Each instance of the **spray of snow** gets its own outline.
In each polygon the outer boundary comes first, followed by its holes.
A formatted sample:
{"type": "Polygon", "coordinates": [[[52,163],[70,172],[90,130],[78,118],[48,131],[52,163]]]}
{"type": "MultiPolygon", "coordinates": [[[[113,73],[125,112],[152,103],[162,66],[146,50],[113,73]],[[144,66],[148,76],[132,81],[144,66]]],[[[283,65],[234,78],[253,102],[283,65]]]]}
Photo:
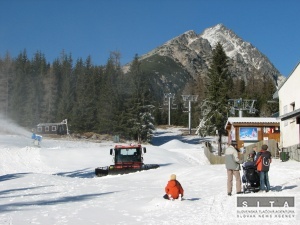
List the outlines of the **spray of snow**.
{"type": "Polygon", "coordinates": [[[19,126],[13,121],[7,117],[1,114],[0,115],[0,134],[11,134],[24,136],[29,137],[31,136],[31,133],[22,127],[19,126]]]}

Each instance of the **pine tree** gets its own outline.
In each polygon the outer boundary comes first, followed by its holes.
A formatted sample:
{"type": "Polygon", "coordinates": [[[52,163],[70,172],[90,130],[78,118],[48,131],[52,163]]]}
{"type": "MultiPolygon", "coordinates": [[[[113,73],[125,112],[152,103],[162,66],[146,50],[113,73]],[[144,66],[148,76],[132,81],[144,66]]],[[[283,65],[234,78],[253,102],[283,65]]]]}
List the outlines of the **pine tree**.
{"type": "Polygon", "coordinates": [[[119,107],[120,102],[119,101],[119,95],[120,97],[119,89],[117,81],[118,77],[122,74],[119,63],[119,60],[115,58],[118,55],[111,54],[111,55],[104,69],[104,71],[99,88],[100,88],[98,95],[97,111],[98,131],[101,133],[107,133],[111,134],[115,132],[118,126],[118,122],[119,118],[118,117],[120,112],[119,107]]]}
{"type": "Polygon", "coordinates": [[[57,107],[56,103],[57,99],[58,88],[57,90],[58,84],[58,79],[53,68],[55,67],[55,62],[49,69],[44,77],[43,81],[45,89],[44,90],[45,94],[43,100],[44,104],[44,110],[41,116],[41,122],[57,122],[55,118],[56,118],[57,107]]]}
{"type": "Polygon", "coordinates": [[[9,54],[7,53],[4,59],[1,59],[0,57],[0,114],[7,116],[8,116],[9,111],[10,95],[10,87],[12,82],[13,66],[13,61],[9,54]]]}
{"type": "Polygon", "coordinates": [[[32,108],[31,107],[33,117],[32,120],[32,126],[34,127],[39,123],[43,121],[44,121],[41,117],[45,115],[46,107],[44,100],[45,92],[45,85],[43,82],[44,78],[46,75],[49,69],[49,65],[47,65],[45,57],[41,52],[36,52],[31,63],[31,74],[29,74],[33,83],[33,87],[32,92],[33,97],[32,108]]]}
{"type": "Polygon", "coordinates": [[[74,71],[75,83],[74,87],[75,91],[74,96],[74,105],[72,109],[72,114],[71,118],[72,124],[72,128],[74,132],[80,132],[84,131],[85,126],[85,122],[84,122],[86,117],[84,111],[86,110],[85,106],[86,102],[85,95],[84,93],[87,88],[86,86],[85,88],[85,68],[83,60],[81,59],[82,58],[78,59],[75,65],[74,71]]]}
{"type": "Polygon", "coordinates": [[[130,90],[132,91],[131,97],[128,102],[125,117],[127,118],[126,122],[129,136],[135,139],[140,143],[142,141],[150,141],[154,130],[154,117],[152,116],[152,112],[154,107],[151,103],[151,86],[146,74],[141,70],[141,65],[139,61],[138,56],[136,55],[131,65],[129,74],[131,82],[131,86],[130,90]]]}
{"type": "Polygon", "coordinates": [[[94,72],[94,68],[91,63],[91,58],[89,55],[84,64],[81,58],[78,60],[75,66],[74,73],[75,78],[74,97],[74,105],[72,109],[73,110],[72,117],[72,123],[74,131],[80,132],[85,131],[95,131],[96,127],[96,110],[97,112],[96,103],[96,90],[94,72]]]}
{"type": "Polygon", "coordinates": [[[207,97],[204,102],[206,103],[207,107],[207,112],[205,116],[205,124],[206,128],[210,134],[216,133],[218,137],[218,154],[221,155],[221,146],[222,136],[226,135],[226,131],[225,126],[228,116],[228,109],[229,89],[229,85],[232,81],[230,74],[228,70],[228,58],[225,53],[221,44],[219,42],[213,50],[212,60],[207,76],[207,97]]]}
{"type": "Polygon", "coordinates": [[[55,62],[56,66],[54,69],[55,69],[55,74],[58,80],[57,95],[56,103],[57,107],[56,116],[56,122],[62,121],[62,120],[70,118],[72,113],[72,109],[74,102],[74,89],[72,88],[74,80],[72,63],[74,63],[72,59],[71,54],[69,56],[62,52],[60,59],[55,62]]]}
{"type": "Polygon", "coordinates": [[[26,127],[31,125],[32,115],[31,108],[34,96],[30,95],[31,91],[34,87],[31,80],[30,74],[30,70],[31,64],[29,59],[28,59],[26,50],[19,54],[15,62],[15,72],[12,79],[13,79],[11,99],[10,110],[10,117],[19,124],[26,127]]]}
{"type": "Polygon", "coordinates": [[[267,117],[270,116],[275,113],[278,112],[278,108],[279,108],[278,104],[269,104],[268,101],[273,99],[273,94],[276,90],[275,82],[265,75],[262,75],[263,79],[261,83],[261,80],[258,86],[260,94],[259,93],[258,99],[259,111],[259,116],[267,117]]]}

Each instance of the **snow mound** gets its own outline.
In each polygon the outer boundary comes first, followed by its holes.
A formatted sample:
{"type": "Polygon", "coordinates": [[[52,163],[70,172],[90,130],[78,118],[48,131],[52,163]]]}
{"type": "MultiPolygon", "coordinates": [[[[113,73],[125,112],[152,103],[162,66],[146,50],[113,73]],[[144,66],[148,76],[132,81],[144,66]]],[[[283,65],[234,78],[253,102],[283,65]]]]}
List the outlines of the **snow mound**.
{"type": "Polygon", "coordinates": [[[38,173],[42,171],[44,169],[48,170],[47,169],[41,159],[40,154],[40,150],[41,149],[33,147],[28,146],[21,148],[18,149],[16,148],[6,148],[1,150],[1,157],[0,161],[1,165],[1,171],[0,169],[1,174],[12,173],[25,173],[23,172],[29,173],[34,172],[38,173]]]}
{"type": "Polygon", "coordinates": [[[168,149],[185,149],[196,148],[187,143],[183,143],[182,141],[174,139],[175,140],[172,140],[160,146],[161,148],[168,149]]]}

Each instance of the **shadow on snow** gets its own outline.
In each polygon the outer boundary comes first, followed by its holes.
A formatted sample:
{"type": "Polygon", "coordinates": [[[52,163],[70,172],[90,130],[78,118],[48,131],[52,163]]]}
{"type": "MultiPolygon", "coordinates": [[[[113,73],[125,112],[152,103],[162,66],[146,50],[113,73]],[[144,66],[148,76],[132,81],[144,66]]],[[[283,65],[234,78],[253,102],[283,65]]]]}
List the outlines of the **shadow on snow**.
{"type": "Polygon", "coordinates": [[[4,213],[9,211],[13,211],[30,210],[30,207],[43,206],[51,205],[64,204],[78,202],[85,201],[99,196],[104,195],[115,193],[116,192],[108,192],[104,193],[92,194],[88,194],[73,196],[69,196],[46,200],[31,201],[23,202],[18,202],[0,205],[1,210],[0,213],[4,213]]]}
{"type": "Polygon", "coordinates": [[[178,140],[184,143],[191,144],[199,144],[202,142],[209,140],[211,140],[211,138],[205,138],[198,136],[193,136],[193,138],[192,139],[188,139],[192,136],[187,135],[183,136],[179,134],[177,135],[168,135],[162,136],[160,135],[167,134],[169,133],[167,132],[163,132],[163,131],[161,132],[156,132],[154,137],[152,138],[151,143],[151,144],[155,146],[159,146],[164,144],[170,141],[174,140],[178,140]]]}
{"type": "Polygon", "coordinates": [[[65,177],[80,178],[91,178],[95,177],[95,171],[90,169],[91,168],[87,168],[83,169],[74,171],[66,172],[62,172],[54,174],[53,175],[61,176],[65,177]]]}
{"type": "Polygon", "coordinates": [[[30,173],[16,173],[14,174],[8,174],[0,176],[0,182],[10,180],[19,178],[24,176],[30,173]]]}
{"type": "Polygon", "coordinates": [[[172,163],[167,163],[163,164],[159,164],[160,167],[168,166],[174,164],[172,163]]]}
{"type": "MultiPolygon", "coordinates": [[[[0,198],[7,198],[7,196],[2,197],[4,196],[2,195],[7,195],[13,193],[22,191],[26,191],[36,189],[47,187],[50,187],[54,185],[47,185],[45,186],[30,187],[22,188],[11,189],[0,191],[0,198]]],[[[21,195],[19,196],[28,196],[25,194],[21,195]]],[[[14,197],[16,196],[11,196],[11,195],[8,197],[14,197]]]]}
{"type": "Polygon", "coordinates": [[[202,198],[188,198],[183,200],[193,201],[197,201],[201,199],[202,198]]]}
{"type": "Polygon", "coordinates": [[[293,189],[299,186],[295,185],[287,186],[282,185],[284,186],[280,185],[279,185],[277,186],[271,187],[271,190],[278,192],[289,189],[293,189]]]}

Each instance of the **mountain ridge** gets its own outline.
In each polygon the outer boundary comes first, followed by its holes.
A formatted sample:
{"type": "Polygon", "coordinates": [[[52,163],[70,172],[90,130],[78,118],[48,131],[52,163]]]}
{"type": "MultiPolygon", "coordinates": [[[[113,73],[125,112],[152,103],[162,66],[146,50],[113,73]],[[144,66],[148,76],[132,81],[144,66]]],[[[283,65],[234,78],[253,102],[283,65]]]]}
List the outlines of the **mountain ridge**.
{"type": "MultiPolygon", "coordinates": [[[[249,42],[245,41],[241,38],[233,31],[229,29],[222,24],[216,24],[218,25],[205,29],[202,33],[198,34],[192,30],[187,31],[180,35],[171,39],[160,46],[139,57],[139,60],[149,68],[151,67],[153,71],[146,71],[152,73],[155,71],[155,65],[149,66],[149,64],[159,63],[154,61],[153,59],[155,55],[169,58],[180,65],[187,73],[181,73],[180,78],[177,73],[178,79],[187,80],[192,79],[196,80],[198,76],[205,77],[208,71],[210,65],[210,61],[212,57],[212,51],[215,45],[219,42],[221,43],[225,52],[229,59],[230,71],[234,79],[243,79],[246,84],[251,77],[260,79],[264,76],[271,78],[277,87],[284,79],[284,78],[267,57],[249,42]]],[[[160,74],[165,79],[159,83],[161,83],[161,87],[164,91],[168,91],[172,89],[169,85],[164,85],[164,81],[168,83],[168,75],[160,74]]],[[[124,71],[128,71],[130,64],[124,65],[124,71]]],[[[183,90],[184,87],[177,87],[175,91],[183,90]]],[[[176,71],[171,71],[172,75],[169,74],[169,76],[175,76],[176,71]]],[[[160,72],[156,70],[155,73],[157,74],[160,72]]]]}

